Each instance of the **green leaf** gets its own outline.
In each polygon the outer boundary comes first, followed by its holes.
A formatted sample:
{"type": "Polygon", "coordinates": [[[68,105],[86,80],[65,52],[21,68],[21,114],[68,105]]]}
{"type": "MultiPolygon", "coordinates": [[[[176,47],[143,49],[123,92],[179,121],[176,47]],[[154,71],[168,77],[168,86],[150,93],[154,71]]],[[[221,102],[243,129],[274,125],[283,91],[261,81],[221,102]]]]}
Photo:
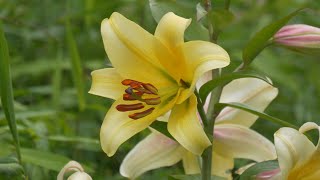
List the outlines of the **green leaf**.
{"type": "MultiPolygon", "coordinates": [[[[22,177],[24,173],[23,167],[20,164],[16,163],[0,163],[0,179],[2,179],[4,177],[10,177],[10,179],[13,177],[17,177],[17,176],[22,177]]],[[[20,178],[16,178],[18,179],[20,178]]]]}
{"type": "MultiPolygon", "coordinates": [[[[202,179],[201,175],[172,175],[168,177],[168,180],[200,180],[202,179]]],[[[225,180],[227,179],[222,177],[216,176],[211,176],[211,180],[225,180]]]]}
{"type": "Polygon", "coordinates": [[[79,107],[80,111],[84,110],[85,106],[84,86],[82,79],[84,77],[83,75],[80,57],[76,43],[71,28],[71,26],[68,20],[66,20],[66,35],[69,51],[71,57],[72,71],[73,80],[77,90],[77,92],[79,107]]]}
{"type": "Polygon", "coordinates": [[[101,148],[99,140],[90,138],[82,137],[69,137],[61,135],[57,135],[53,136],[49,136],[48,139],[52,141],[57,141],[67,143],[78,143],[77,146],[77,148],[82,149],[94,151],[101,151],[101,148]]]}
{"type": "Polygon", "coordinates": [[[281,28],[293,17],[299,13],[300,11],[304,9],[304,8],[295,11],[285,17],[270,24],[266,26],[261,30],[254,35],[254,36],[248,43],[245,47],[243,51],[243,55],[244,66],[248,66],[255,58],[268,44],[268,40],[281,28]]]}
{"type": "MultiPolygon", "coordinates": [[[[33,110],[23,111],[19,112],[19,111],[15,113],[16,117],[16,119],[25,119],[30,118],[45,117],[52,116],[56,114],[56,111],[49,109],[39,109],[37,110],[33,110]]],[[[0,120],[4,118],[4,116],[1,112],[0,115],[0,120]]]]}
{"type": "Polygon", "coordinates": [[[262,172],[269,171],[279,168],[278,161],[274,160],[270,160],[272,161],[266,161],[258,163],[252,166],[243,172],[240,177],[240,180],[246,180],[255,179],[255,176],[262,172]]]}
{"type": "Polygon", "coordinates": [[[170,133],[169,132],[167,128],[167,123],[165,122],[159,121],[155,121],[149,126],[152,128],[160,132],[166,136],[174,140],[174,139],[170,133]]]}
{"type": "Polygon", "coordinates": [[[17,159],[14,157],[4,157],[0,158],[0,179],[9,179],[15,178],[13,179],[18,179],[22,177],[23,177],[24,171],[23,167],[19,164],[17,159]]]}
{"type": "Polygon", "coordinates": [[[229,11],[225,9],[215,8],[217,9],[214,9],[210,12],[209,17],[211,21],[212,26],[215,33],[215,35],[217,35],[225,28],[230,25],[233,20],[234,20],[235,16],[229,11]]]}
{"type": "Polygon", "coordinates": [[[241,71],[223,75],[210,81],[209,81],[202,86],[199,90],[199,94],[201,99],[204,104],[206,100],[206,98],[212,90],[219,86],[223,86],[232,81],[233,80],[241,78],[257,78],[262,80],[272,85],[272,83],[270,79],[267,76],[260,74],[257,72],[249,70],[245,71],[241,71]]]}
{"type": "Polygon", "coordinates": [[[299,128],[292,124],[285,121],[269,115],[265,113],[261,112],[258,111],[244,104],[233,102],[235,103],[219,103],[215,105],[215,108],[217,108],[219,112],[220,111],[224,108],[228,106],[231,107],[236,108],[242,110],[243,110],[250,113],[258,116],[263,119],[270,121],[270,122],[278,124],[282,126],[290,127],[295,129],[299,129],[299,128]]]}
{"type": "Polygon", "coordinates": [[[157,22],[159,22],[162,17],[167,13],[170,12],[174,12],[175,14],[185,18],[192,18],[192,21],[190,25],[187,29],[185,33],[185,38],[189,40],[208,40],[209,36],[209,33],[207,29],[199,22],[197,22],[196,15],[196,6],[197,2],[189,1],[175,0],[177,1],[169,0],[149,0],[150,7],[151,9],[152,15],[157,22]]]}
{"type": "Polygon", "coordinates": [[[6,118],[8,122],[13,139],[15,143],[16,151],[17,151],[18,159],[21,159],[20,154],[20,150],[19,139],[17,129],[13,103],[14,103],[13,99],[12,84],[10,69],[10,62],[8,46],[2,26],[2,22],[0,20],[0,91],[1,101],[6,118]]]}
{"type": "MultiPolygon", "coordinates": [[[[25,148],[21,148],[22,160],[24,162],[25,162],[40,166],[47,169],[59,172],[64,166],[64,165],[68,163],[71,159],[68,158],[64,156],[49,152],[42,151],[38,150],[25,148]]],[[[84,165],[83,166],[86,172],[93,172],[93,169],[90,168],[84,165]]]]}

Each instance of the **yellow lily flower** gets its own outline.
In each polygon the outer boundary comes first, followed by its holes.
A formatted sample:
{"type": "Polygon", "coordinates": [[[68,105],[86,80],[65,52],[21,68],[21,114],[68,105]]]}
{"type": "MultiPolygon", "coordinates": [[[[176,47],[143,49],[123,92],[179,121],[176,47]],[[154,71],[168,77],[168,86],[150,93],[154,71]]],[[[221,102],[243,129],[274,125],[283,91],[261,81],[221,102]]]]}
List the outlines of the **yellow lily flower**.
{"type": "Polygon", "coordinates": [[[160,21],[157,27],[154,36],[133,22],[127,19],[121,14],[114,12],[109,19],[102,20],[101,31],[104,45],[106,52],[114,68],[102,69],[91,72],[93,81],[89,93],[109,98],[116,99],[106,115],[100,131],[100,139],[102,148],[108,156],[112,156],[121,144],[134,135],[147,127],[160,116],[172,109],[171,117],[168,122],[168,130],[177,141],[190,151],[196,154],[201,154],[205,148],[211,144],[198,120],[195,118],[196,114],[196,98],[194,94],[195,84],[197,80],[203,73],[212,69],[221,68],[227,66],[230,60],[226,51],[219,46],[210,42],[200,41],[194,41],[184,42],[184,32],[192,20],[177,16],[173,13],[167,13],[160,21]]]}
{"type": "MultiPolygon", "coordinates": [[[[215,175],[231,179],[231,175],[230,171],[234,166],[234,158],[244,158],[253,160],[258,162],[277,158],[274,146],[269,140],[249,128],[256,120],[257,116],[251,114],[234,108],[225,108],[219,115],[214,128],[213,162],[212,173],[215,175]]],[[[198,157],[191,152],[187,150],[177,142],[152,129],[152,133],[134,147],[127,155],[123,161],[120,168],[120,173],[124,176],[133,179],[147,171],[166,166],[170,166],[182,160],[184,169],[186,174],[199,174],[200,172],[198,157]]],[[[276,97],[278,90],[262,80],[251,78],[246,78],[233,81],[224,87],[220,102],[238,102],[247,104],[261,111],[263,111],[272,100],[276,97]]]]}
{"type": "Polygon", "coordinates": [[[300,127],[299,131],[291,128],[285,127],[281,128],[274,134],[274,138],[276,150],[278,157],[279,165],[280,169],[280,173],[276,173],[269,179],[294,180],[316,180],[320,179],[320,139],[318,140],[318,144],[315,146],[303,133],[313,129],[317,129],[320,133],[320,127],[316,124],[312,122],[308,122],[300,127]]]}

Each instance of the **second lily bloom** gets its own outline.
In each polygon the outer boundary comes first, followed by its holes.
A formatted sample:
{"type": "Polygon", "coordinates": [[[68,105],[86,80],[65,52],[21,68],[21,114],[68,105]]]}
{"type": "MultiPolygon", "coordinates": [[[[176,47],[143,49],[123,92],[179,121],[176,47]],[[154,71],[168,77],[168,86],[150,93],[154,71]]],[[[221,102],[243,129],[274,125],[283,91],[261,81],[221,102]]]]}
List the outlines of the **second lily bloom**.
{"type": "MultiPolygon", "coordinates": [[[[234,166],[234,158],[244,158],[253,160],[258,162],[277,158],[273,144],[266,138],[249,128],[256,120],[257,116],[251,114],[237,109],[229,108],[225,108],[219,115],[216,121],[214,132],[213,157],[213,161],[212,174],[231,179],[231,170],[234,166]]],[[[120,172],[125,177],[134,178],[149,170],[172,165],[182,160],[184,169],[186,174],[199,174],[200,172],[198,157],[175,141],[153,130],[152,133],[138,144],[135,147],[126,157],[121,165],[120,172]]],[[[278,90],[262,80],[250,78],[245,78],[233,81],[224,87],[221,98],[221,102],[235,102],[244,103],[253,107],[262,112],[272,100],[276,97],[278,90]]]]}

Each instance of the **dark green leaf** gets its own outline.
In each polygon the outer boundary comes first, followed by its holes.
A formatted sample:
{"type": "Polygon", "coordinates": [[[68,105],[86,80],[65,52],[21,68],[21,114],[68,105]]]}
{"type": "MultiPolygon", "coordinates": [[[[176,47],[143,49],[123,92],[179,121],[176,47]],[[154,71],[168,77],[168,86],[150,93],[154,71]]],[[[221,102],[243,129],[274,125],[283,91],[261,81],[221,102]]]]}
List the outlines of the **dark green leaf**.
{"type": "Polygon", "coordinates": [[[0,20],[0,89],[1,101],[5,115],[9,125],[12,136],[14,140],[17,152],[18,157],[20,160],[20,148],[18,134],[16,125],[16,121],[14,111],[13,98],[12,85],[10,69],[10,65],[9,52],[7,43],[2,26],[2,22],[0,20]]]}
{"type": "MultiPolygon", "coordinates": [[[[31,149],[25,148],[21,148],[22,160],[24,162],[25,162],[40,166],[47,169],[53,170],[59,172],[64,166],[64,165],[68,163],[71,159],[67,158],[67,157],[49,152],[42,151],[31,149]]],[[[93,172],[93,169],[90,168],[82,164],[86,172],[93,172]]]]}
{"type": "Polygon", "coordinates": [[[254,35],[254,36],[248,43],[245,47],[243,51],[243,57],[244,65],[247,66],[252,62],[255,58],[268,44],[268,40],[282,27],[293,17],[299,13],[299,12],[304,9],[298,9],[287,16],[268,25],[254,35]]]}
{"type": "Polygon", "coordinates": [[[225,28],[229,25],[231,24],[231,23],[234,19],[234,15],[229,11],[225,9],[213,9],[210,13],[209,17],[210,17],[211,22],[215,33],[217,35],[225,28]]]}
{"type": "Polygon", "coordinates": [[[16,163],[0,163],[0,180],[1,178],[6,176],[11,178],[12,177],[13,177],[17,176],[22,177],[24,173],[23,167],[20,164],[16,163]]]}
{"type": "Polygon", "coordinates": [[[222,110],[223,108],[228,106],[231,107],[236,108],[242,110],[243,110],[252,114],[259,116],[261,118],[269,121],[280,125],[283,126],[290,127],[295,129],[299,129],[296,126],[285,121],[269,115],[262,112],[260,112],[244,104],[233,102],[235,103],[219,103],[214,106],[219,110],[222,110]]]}
{"type": "Polygon", "coordinates": [[[262,172],[269,171],[279,168],[278,161],[274,160],[270,160],[272,161],[266,161],[258,163],[252,166],[242,173],[240,177],[240,180],[246,180],[255,179],[255,176],[262,172]]]}
{"type": "Polygon", "coordinates": [[[262,80],[270,84],[272,84],[270,80],[267,76],[257,73],[259,72],[251,71],[241,71],[232,73],[224,75],[223,75],[208,82],[203,85],[199,90],[199,94],[202,101],[204,103],[206,99],[210,92],[218,86],[223,86],[232,81],[233,80],[241,78],[257,78],[262,80]]]}
{"type": "Polygon", "coordinates": [[[197,22],[196,17],[196,4],[198,4],[191,1],[183,1],[161,0],[149,0],[150,7],[154,18],[158,23],[162,17],[167,13],[169,12],[173,12],[178,15],[185,18],[192,18],[192,21],[190,25],[187,29],[185,35],[186,39],[191,40],[208,40],[209,36],[208,31],[201,23],[197,22]]]}
{"type": "MultiPolygon", "coordinates": [[[[201,176],[202,175],[172,175],[168,177],[168,180],[200,180],[202,179],[201,176]]],[[[212,176],[211,179],[212,180],[226,180],[226,178],[216,176],[212,176]]]]}
{"type": "Polygon", "coordinates": [[[169,134],[167,127],[167,123],[165,122],[159,121],[155,121],[149,126],[156,130],[160,132],[168,137],[172,139],[174,139],[170,133],[169,134]]]}

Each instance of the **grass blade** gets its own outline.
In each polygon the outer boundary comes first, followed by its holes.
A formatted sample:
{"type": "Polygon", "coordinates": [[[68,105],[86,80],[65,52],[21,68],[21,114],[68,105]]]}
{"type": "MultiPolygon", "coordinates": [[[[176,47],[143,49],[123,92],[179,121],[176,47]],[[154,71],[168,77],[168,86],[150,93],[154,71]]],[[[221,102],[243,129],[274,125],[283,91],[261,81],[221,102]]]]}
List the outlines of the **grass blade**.
{"type": "Polygon", "coordinates": [[[84,110],[85,106],[85,103],[84,88],[82,79],[83,75],[81,64],[80,56],[78,50],[71,28],[71,26],[68,19],[66,21],[66,38],[69,49],[69,53],[71,57],[72,71],[73,80],[75,84],[77,91],[78,100],[79,106],[80,111],[84,110]]]}
{"type": "Polygon", "coordinates": [[[0,90],[1,100],[4,112],[14,141],[18,158],[19,162],[21,163],[20,145],[18,135],[15,117],[14,111],[12,86],[10,70],[9,58],[9,54],[7,42],[5,38],[4,32],[2,27],[2,23],[0,20],[0,90]]]}

